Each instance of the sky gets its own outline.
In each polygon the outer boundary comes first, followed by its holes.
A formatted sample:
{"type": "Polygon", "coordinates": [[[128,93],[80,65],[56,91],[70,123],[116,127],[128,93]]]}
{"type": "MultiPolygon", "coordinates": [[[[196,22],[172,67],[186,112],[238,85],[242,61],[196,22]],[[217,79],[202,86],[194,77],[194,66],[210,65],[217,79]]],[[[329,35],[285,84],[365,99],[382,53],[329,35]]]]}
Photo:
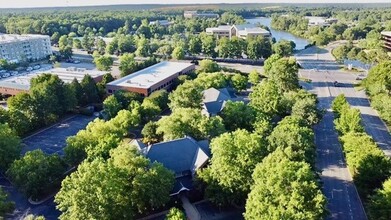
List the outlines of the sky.
{"type": "Polygon", "coordinates": [[[319,3],[368,3],[387,2],[391,1],[391,0],[311,0],[247,0],[184,0],[159,0],[161,1],[153,0],[0,0],[0,8],[17,8],[40,7],[80,6],[97,5],[103,5],[126,4],[185,4],[192,3],[190,4],[199,3],[240,3],[312,3],[310,2],[319,3]]]}

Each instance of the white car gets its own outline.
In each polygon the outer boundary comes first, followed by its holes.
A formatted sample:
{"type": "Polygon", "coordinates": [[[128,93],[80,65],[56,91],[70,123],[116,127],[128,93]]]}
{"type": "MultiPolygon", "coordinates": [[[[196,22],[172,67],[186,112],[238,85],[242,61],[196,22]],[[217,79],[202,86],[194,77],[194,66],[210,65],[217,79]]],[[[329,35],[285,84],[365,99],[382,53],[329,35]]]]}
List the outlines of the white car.
{"type": "Polygon", "coordinates": [[[36,65],[32,68],[35,70],[37,70],[41,68],[41,66],[40,65],[36,65]]]}
{"type": "Polygon", "coordinates": [[[32,71],[34,69],[31,67],[29,67],[25,70],[28,71],[32,71]]]}

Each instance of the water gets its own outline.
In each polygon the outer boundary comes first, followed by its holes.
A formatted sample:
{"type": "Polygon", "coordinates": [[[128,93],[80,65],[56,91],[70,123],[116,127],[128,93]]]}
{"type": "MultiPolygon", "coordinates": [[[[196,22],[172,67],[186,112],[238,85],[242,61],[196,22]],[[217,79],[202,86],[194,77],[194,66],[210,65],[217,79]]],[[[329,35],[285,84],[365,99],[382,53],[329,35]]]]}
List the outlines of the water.
{"type": "Polygon", "coordinates": [[[278,41],[282,39],[287,40],[289,40],[295,42],[296,46],[296,48],[294,49],[300,50],[305,48],[305,46],[309,44],[309,41],[303,38],[299,37],[285,31],[282,31],[274,29],[271,26],[271,18],[263,17],[260,17],[256,18],[246,19],[247,22],[253,24],[258,24],[258,23],[263,25],[269,27],[273,37],[278,41]]]}

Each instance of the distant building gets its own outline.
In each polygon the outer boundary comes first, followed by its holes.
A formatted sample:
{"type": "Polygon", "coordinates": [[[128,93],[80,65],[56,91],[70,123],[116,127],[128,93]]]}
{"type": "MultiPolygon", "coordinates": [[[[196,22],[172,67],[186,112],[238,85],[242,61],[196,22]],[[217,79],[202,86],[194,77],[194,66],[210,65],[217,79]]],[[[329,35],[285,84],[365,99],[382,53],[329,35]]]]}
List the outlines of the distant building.
{"type": "Polygon", "coordinates": [[[152,21],[148,24],[151,25],[158,25],[162,26],[167,27],[173,24],[173,22],[166,20],[155,20],[157,21],[152,21]]]}
{"type": "Polygon", "coordinates": [[[391,51],[391,31],[384,31],[382,32],[381,33],[382,39],[384,43],[384,45],[383,45],[386,49],[391,51]]]}
{"type": "Polygon", "coordinates": [[[110,95],[116,91],[121,90],[138,93],[147,96],[153,92],[162,89],[170,89],[173,82],[177,79],[179,75],[183,75],[189,73],[195,69],[195,65],[190,63],[176,62],[172,62],[164,61],[124,77],[111,82],[106,85],[106,90],[110,95]]]}
{"type": "Polygon", "coordinates": [[[168,169],[175,173],[175,184],[173,189],[170,194],[171,196],[176,195],[183,191],[189,191],[193,189],[193,181],[197,170],[205,166],[209,160],[210,156],[209,142],[205,140],[203,141],[197,141],[190,137],[186,136],[186,137],[170,141],[153,144],[148,146],[137,140],[132,141],[131,144],[135,147],[152,162],[158,162],[168,169]]]}
{"type": "Polygon", "coordinates": [[[32,78],[36,77],[45,73],[56,75],[63,81],[66,83],[70,83],[76,78],[79,82],[83,79],[85,75],[89,75],[93,78],[95,82],[101,82],[103,75],[108,72],[101,71],[89,70],[82,68],[68,67],[70,68],[53,68],[55,69],[37,71],[33,73],[25,74],[27,75],[14,76],[4,79],[0,79],[0,93],[10,95],[16,95],[22,92],[29,92],[30,88],[30,82],[32,78]]]}
{"type": "Polygon", "coordinates": [[[316,26],[325,27],[329,26],[334,23],[337,23],[338,21],[338,19],[332,18],[319,17],[313,16],[307,16],[304,18],[308,20],[308,26],[316,26]]]}
{"type": "Polygon", "coordinates": [[[187,18],[191,18],[189,19],[194,18],[219,18],[219,14],[213,13],[199,13],[196,11],[185,11],[184,13],[184,17],[187,18]]]}
{"type": "Polygon", "coordinates": [[[28,35],[0,34],[0,58],[8,61],[17,63],[23,61],[34,61],[43,59],[52,54],[50,39],[50,37],[46,35],[28,35]]]}
{"type": "Polygon", "coordinates": [[[224,37],[231,38],[235,36],[244,39],[260,36],[267,38],[271,37],[271,33],[268,31],[253,24],[244,24],[240,25],[224,25],[216,27],[206,29],[206,33],[208,34],[217,36],[219,38],[224,37]]]}
{"type": "Polygon", "coordinates": [[[228,90],[225,88],[219,89],[211,88],[203,91],[202,112],[205,115],[209,117],[218,115],[224,108],[227,101],[231,100],[233,99],[228,90]]]}

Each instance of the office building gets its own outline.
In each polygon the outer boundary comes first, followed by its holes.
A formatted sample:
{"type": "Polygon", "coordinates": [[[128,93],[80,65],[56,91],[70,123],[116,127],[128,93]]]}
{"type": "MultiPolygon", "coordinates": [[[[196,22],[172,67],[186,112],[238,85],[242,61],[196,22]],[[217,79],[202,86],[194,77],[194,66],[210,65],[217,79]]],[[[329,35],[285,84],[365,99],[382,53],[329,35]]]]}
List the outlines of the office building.
{"type": "Polygon", "coordinates": [[[334,23],[337,23],[338,21],[338,19],[332,18],[328,18],[312,16],[307,16],[304,18],[308,20],[308,26],[312,26],[327,27],[334,23]]]}
{"type": "Polygon", "coordinates": [[[212,18],[216,19],[219,18],[219,14],[213,13],[209,13],[207,12],[203,13],[199,13],[196,11],[185,11],[184,13],[184,17],[187,18],[191,19],[192,18],[212,18]]]}
{"type": "Polygon", "coordinates": [[[271,33],[269,31],[259,27],[253,24],[243,24],[241,25],[224,25],[216,27],[211,28],[207,28],[206,31],[207,34],[214,35],[219,38],[224,37],[231,38],[235,36],[244,39],[252,38],[253,37],[262,36],[266,38],[270,38],[271,37],[271,33]]]}
{"type": "Polygon", "coordinates": [[[187,74],[191,71],[195,70],[195,65],[190,63],[176,62],[172,62],[164,61],[124,77],[111,82],[106,85],[106,89],[109,94],[111,94],[119,90],[134,92],[141,94],[145,96],[149,96],[153,92],[162,89],[170,90],[173,82],[177,79],[179,75],[187,74]]]}
{"type": "Polygon", "coordinates": [[[89,70],[82,68],[68,67],[70,68],[55,68],[53,69],[36,71],[31,73],[15,76],[3,79],[0,79],[0,93],[8,95],[16,95],[22,92],[29,92],[31,79],[45,73],[56,75],[63,81],[66,83],[70,83],[76,78],[80,83],[85,75],[89,75],[93,78],[95,82],[101,82],[103,75],[107,73],[103,71],[89,70]]]}
{"type": "Polygon", "coordinates": [[[5,59],[10,62],[18,63],[22,61],[34,61],[44,59],[51,55],[52,53],[50,39],[50,37],[46,35],[18,35],[2,34],[0,37],[0,59],[5,59]]]}

